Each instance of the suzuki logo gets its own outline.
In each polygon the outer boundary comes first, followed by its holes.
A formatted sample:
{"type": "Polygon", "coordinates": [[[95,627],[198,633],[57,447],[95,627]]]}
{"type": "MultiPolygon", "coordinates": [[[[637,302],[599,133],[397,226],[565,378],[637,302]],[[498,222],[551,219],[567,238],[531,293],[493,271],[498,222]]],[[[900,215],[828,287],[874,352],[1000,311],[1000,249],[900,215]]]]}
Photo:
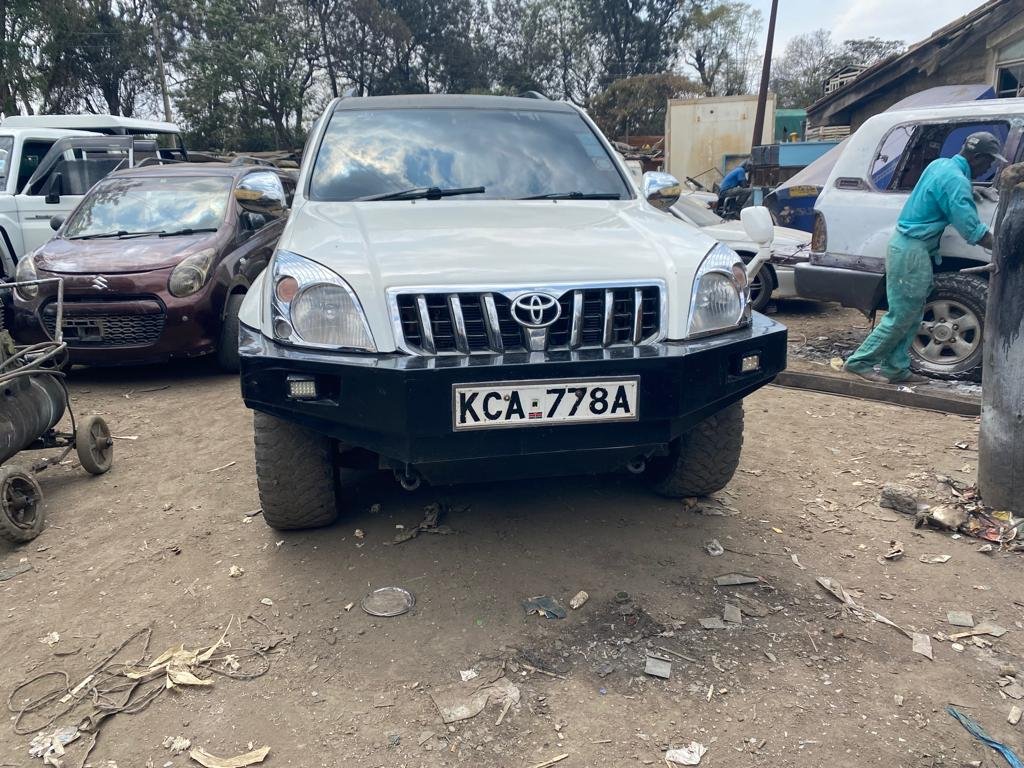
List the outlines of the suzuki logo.
{"type": "Polygon", "coordinates": [[[98,275],[93,277],[91,281],[91,287],[95,290],[105,290],[108,286],[108,282],[106,278],[102,275],[98,275]]]}
{"type": "Polygon", "coordinates": [[[556,298],[547,294],[537,293],[519,295],[512,303],[511,312],[514,319],[521,325],[529,329],[536,329],[545,328],[556,322],[561,314],[561,306],[556,298]]]}

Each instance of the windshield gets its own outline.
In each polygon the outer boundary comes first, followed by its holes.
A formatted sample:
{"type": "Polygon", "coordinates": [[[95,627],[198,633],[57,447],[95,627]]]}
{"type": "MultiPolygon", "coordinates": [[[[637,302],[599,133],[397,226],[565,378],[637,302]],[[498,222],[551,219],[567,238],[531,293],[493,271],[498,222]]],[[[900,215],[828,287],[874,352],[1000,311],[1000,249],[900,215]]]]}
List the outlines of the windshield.
{"type": "Polygon", "coordinates": [[[672,208],[696,226],[701,227],[711,226],[722,223],[723,219],[716,214],[711,210],[701,200],[683,196],[672,208]]]}
{"type": "Polygon", "coordinates": [[[0,191],[5,191],[7,184],[7,179],[11,162],[13,150],[13,137],[9,136],[0,136],[0,191]]]}
{"type": "Polygon", "coordinates": [[[314,165],[310,185],[311,200],[347,201],[419,188],[458,189],[485,187],[485,191],[460,195],[458,200],[513,199],[561,193],[602,194],[626,200],[630,195],[609,154],[586,122],[576,113],[492,109],[412,108],[394,109],[339,110],[332,116],[314,165]]]}
{"type": "Polygon", "coordinates": [[[102,180],[92,189],[68,221],[64,234],[65,238],[79,238],[97,234],[176,231],[186,228],[199,229],[217,229],[223,222],[230,197],[231,177],[182,176],[178,177],[126,177],[102,180]]]}

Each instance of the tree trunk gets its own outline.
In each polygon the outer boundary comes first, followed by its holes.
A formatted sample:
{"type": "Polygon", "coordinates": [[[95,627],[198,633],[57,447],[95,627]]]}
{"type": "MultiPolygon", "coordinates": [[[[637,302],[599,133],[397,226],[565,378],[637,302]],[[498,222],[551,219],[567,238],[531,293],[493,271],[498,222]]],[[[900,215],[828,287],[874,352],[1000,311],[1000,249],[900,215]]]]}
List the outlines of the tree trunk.
{"type": "Polygon", "coordinates": [[[986,506],[1024,514],[1024,162],[1004,169],[1000,181],[1000,202],[996,223],[993,261],[997,269],[990,277],[984,333],[983,401],[979,453],[979,487],[986,506]]]}

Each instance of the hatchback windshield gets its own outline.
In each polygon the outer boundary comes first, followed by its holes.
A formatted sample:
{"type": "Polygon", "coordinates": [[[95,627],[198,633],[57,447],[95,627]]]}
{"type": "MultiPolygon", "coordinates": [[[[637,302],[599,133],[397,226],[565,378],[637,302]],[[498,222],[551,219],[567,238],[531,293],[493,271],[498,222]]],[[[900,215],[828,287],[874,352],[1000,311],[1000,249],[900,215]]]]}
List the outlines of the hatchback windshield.
{"type": "Polygon", "coordinates": [[[8,175],[12,157],[13,145],[13,137],[7,136],[0,136],[0,193],[6,189],[8,175]]]}
{"type": "Polygon", "coordinates": [[[184,229],[218,229],[224,219],[230,197],[231,181],[230,177],[181,176],[177,177],[133,177],[111,178],[99,182],[89,193],[67,223],[64,236],[71,239],[107,234],[119,234],[172,232],[184,229]]]}
{"type": "Polygon", "coordinates": [[[393,109],[339,110],[332,117],[313,168],[309,195],[314,200],[349,201],[423,188],[455,191],[483,187],[483,192],[460,193],[459,199],[517,199],[542,196],[596,196],[619,199],[629,198],[627,187],[597,135],[579,115],[572,113],[494,109],[411,108],[393,109]]]}

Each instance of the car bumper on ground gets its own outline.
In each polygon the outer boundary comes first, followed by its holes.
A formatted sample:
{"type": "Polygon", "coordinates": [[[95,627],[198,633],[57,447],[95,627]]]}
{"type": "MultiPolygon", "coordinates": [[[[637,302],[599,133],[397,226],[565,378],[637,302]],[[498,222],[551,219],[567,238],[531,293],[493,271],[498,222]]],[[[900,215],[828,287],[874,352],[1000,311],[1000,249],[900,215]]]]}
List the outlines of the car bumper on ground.
{"type": "Polygon", "coordinates": [[[374,452],[392,467],[411,465],[430,480],[446,480],[453,465],[461,465],[454,475],[466,477],[466,463],[473,464],[473,478],[527,476],[607,471],[664,450],[668,443],[707,417],[770,382],[785,366],[787,332],[785,327],[755,313],[751,326],[734,332],[688,342],[606,349],[493,355],[421,357],[394,354],[366,355],[324,353],[278,345],[245,325],[241,330],[241,388],[246,405],[337,439],[344,444],[374,452]],[[629,421],[454,430],[455,386],[492,383],[606,380],[624,377],[637,380],[636,420],[629,421]],[[317,397],[311,401],[289,397],[289,377],[315,380],[317,397]],[[742,361],[756,354],[758,369],[743,373],[742,361]]]}

